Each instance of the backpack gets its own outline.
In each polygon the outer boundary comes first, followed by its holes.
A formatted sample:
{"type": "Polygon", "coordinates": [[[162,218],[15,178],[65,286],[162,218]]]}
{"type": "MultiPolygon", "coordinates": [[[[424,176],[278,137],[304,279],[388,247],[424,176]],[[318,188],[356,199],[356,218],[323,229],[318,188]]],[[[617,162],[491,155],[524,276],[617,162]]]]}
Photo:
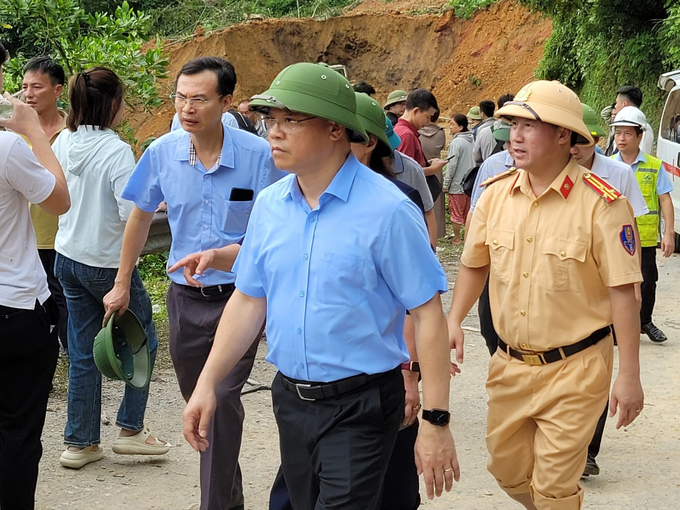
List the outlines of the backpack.
{"type": "Polygon", "coordinates": [[[250,120],[237,110],[231,109],[227,111],[236,119],[239,129],[244,130],[253,134],[257,136],[258,134],[256,128],[250,120]]]}
{"type": "Polygon", "coordinates": [[[475,166],[466,173],[462,180],[462,185],[464,193],[468,196],[471,197],[479,170],[481,166],[475,166]]]}

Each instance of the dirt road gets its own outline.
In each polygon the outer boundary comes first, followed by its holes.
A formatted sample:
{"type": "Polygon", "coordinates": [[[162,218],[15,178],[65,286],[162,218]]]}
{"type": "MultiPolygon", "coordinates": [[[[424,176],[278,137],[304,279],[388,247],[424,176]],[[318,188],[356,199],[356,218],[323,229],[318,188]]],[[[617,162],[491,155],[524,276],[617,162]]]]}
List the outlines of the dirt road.
{"type": "MultiPolygon", "coordinates": [[[[646,398],[645,408],[638,420],[625,430],[614,430],[614,419],[608,422],[599,461],[603,474],[583,481],[586,492],[584,509],[671,510],[680,507],[680,427],[678,409],[680,402],[680,314],[676,311],[680,298],[680,254],[667,259],[659,259],[660,276],[655,321],[668,335],[670,341],[660,346],[643,339],[641,346],[642,375],[646,398]]],[[[160,459],[117,456],[109,449],[117,430],[114,425],[103,426],[104,460],[74,471],[59,467],[58,458],[63,448],[62,437],[66,408],[64,395],[51,399],[43,439],[44,451],[37,494],[37,508],[41,510],[72,509],[130,510],[165,509],[198,510],[198,457],[182,438],[180,417],[183,405],[172,369],[163,369],[151,385],[147,421],[152,429],[174,445],[169,454],[160,459]]],[[[461,480],[450,493],[437,500],[422,504],[425,509],[489,510],[518,508],[503,494],[485,468],[487,454],[484,441],[486,402],[484,386],[488,356],[482,337],[471,332],[468,336],[462,376],[453,379],[451,395],[452,425],[462,471],[461,480]]],[[[278,465],[278,440],[268,391],[259,391],[243,396],[247,414],[241,459],[246,497],[246,508],[251,510],[267,509],[268,491],[278,465]]],[[[121,384],[105,383],[103,408],[113,423],[122,388],[121,384]]],[[[255,381],[270,382],[276,372],[264,362],[265,345],[261,347],[253,374],[255,381]]],[[[467,320],[468,326],[477,327],[477,318],[472,314],[467,320]]],[[[452,264],[448,271],[452,283],[456,266],[452,264]]],[[[449,292],[445,306],[448,311],[449,292]]]]}

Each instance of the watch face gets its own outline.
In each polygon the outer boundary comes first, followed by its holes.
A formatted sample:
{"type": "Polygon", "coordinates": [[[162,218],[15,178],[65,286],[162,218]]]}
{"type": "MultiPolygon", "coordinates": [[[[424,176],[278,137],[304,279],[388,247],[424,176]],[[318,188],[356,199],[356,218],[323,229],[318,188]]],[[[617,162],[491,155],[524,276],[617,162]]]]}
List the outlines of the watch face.
{"type": "Polygon", "coordinates": [[[439,426],[444,426],[448,425],[450,417],[450,413],[447,411],[434,409],[427,411],[423,411],[423,418],[430,422],[431,424],[439,426]]]}

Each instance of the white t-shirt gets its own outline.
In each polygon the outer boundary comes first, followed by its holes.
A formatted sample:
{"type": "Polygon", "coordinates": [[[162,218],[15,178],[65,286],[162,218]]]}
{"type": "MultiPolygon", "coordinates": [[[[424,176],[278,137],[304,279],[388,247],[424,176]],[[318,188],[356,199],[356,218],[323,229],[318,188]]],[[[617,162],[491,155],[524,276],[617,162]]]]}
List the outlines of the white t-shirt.
{"type": "Polygon", "coordinates": [[[55,251],[82,264],[100,268],[118,268],[125,224],[134,206],[133,202],[123,199],[121,194],[135,165],[135,160],[130,146],[121,140],[116,133],[109,129],[96,130],[91,126],[79,126],[75,133],[65,129],[54,142],[53,149],[63,168],[71,197],[71,209],[59,217],[59,228],[55,241],[55,251]]]}
{"type": "Polygon", "coordinates": [[[18,135],[6,132],[0,132],[0,305],[15,308],[33,310],[37,299],[42,304],[50,295],[44,270],[38,255],[35,233],[32,224],[29,209],[29,202],[36,204],[43,202],[50,196],[56,185],[56,178],[40,164],[26,142],[18,135]]]}
{"type": "MultiPolygon", "coordinates": [[[[224,125],[235,128],[235,129],[239,129],[238,123],[236,119],[233,115],[228,112],[224,112],[221,119],[224,125]]],[[[174,131],[178,129],[181,129],[181,125],[179,121],[178,115],[179,114],[175,113],[172,120],[171,127],[171,131],[174,131]]]]}
{"type": "Polygon", "coordinates": [[[593,162],[591,170],[593,173],[604,179],[613,186],[627,198],[633,209],[635,218],[650,212],[642,194],[634,172],[630,166],[624,163],[596,153],[593,162]]]}

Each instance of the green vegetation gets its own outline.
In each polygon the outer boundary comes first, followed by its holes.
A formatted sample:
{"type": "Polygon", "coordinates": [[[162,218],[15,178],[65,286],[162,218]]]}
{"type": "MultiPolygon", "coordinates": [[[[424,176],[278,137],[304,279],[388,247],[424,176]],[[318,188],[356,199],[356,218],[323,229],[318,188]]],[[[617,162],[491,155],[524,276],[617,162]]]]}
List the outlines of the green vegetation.
{"type": "MultiPolygon", "coordinates": [[[[525,6],[552,18],[553,30],[544,48],[543,58],[536,72],[538,78],[562,81],[579,93],[582,100],[598,110],[613,102],[615,89],[628,83],[640,87],[644,94],[643,108],[653,126],[658,124],[665,96],[655,85],[660,74],[680,67],[680,3],[675,0],[644,0],[633,2],[626,0],[519,0],[525,6]]],[[[458,17],[469,17],[476,11],[487,7],[499,0],[450,0],[458,17]]]]}
{"type": "Polygon", "coordinates": [[[127,2],[123,2],[111,13],[87,13],[78,0],[0,0],[0,37],[6,45],[13,57],[5,66],[5,87],[13,91],[20,87],[23,66],[27,59],[37,55],[48,54],[63,65],[69,75],[97,65],[107,66],[119,74],[128,87],[127,102],[132,108],[149,108],[161,105],[156,82],[165,77],[168,63],[159,40],[152,48],[145,47],[150,29],[150,16],[133,10],[127,2]]]}

